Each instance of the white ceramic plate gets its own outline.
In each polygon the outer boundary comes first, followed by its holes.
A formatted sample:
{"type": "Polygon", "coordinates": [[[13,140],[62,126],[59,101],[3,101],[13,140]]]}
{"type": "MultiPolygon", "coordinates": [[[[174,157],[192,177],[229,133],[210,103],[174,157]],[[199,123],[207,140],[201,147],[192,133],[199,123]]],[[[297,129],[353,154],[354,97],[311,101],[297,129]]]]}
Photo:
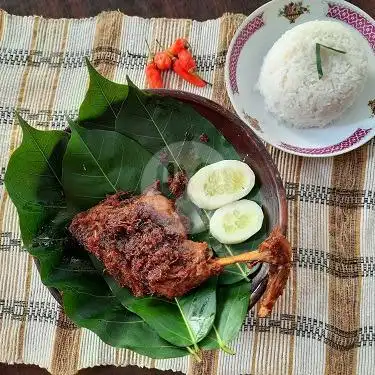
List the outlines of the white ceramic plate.
{"type": "Polygon", "coordinates": [[[348,152],[362,145],[371,139],[375,134],[375,21],[368,15],[357,7],[343,0],[330,1],[322,0],[309,0],[292,2],[285,0],[273,0],[258,9],[246,19],[237,31],[231,43],[226,59],[225,76],[227,90],[234,108],[243,121],[249,125],[260,138],[281,150],[298,155],[314,157],[323,157],[332,156],[348,152]],[[354,105],[345,112],[344,116],[326,128],[297,129],[283,125],[271,114],[265,110],[264,99],[255,88],[260,72],[264,57],[272,46],[284,32],[299,24],[313,20],[335,20],[356,31],[365,39],[369,57],[370,74],[364,90],[354,105]]]}

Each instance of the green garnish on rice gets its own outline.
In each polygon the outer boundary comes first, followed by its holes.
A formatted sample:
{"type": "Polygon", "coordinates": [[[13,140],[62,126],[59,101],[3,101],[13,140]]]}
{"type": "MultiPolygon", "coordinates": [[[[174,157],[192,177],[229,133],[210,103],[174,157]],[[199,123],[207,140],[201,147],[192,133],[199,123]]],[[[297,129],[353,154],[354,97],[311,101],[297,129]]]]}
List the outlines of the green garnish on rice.
{"type": "Polygon", "coordinates": [[[326,46],[320,43],[316,43],[316,61],[319,78],[320,80],[323,76],[323,72],[321,54],[321,47],[323,47],[325,48],[339,53],[346,54],[346,52],[341,50],[336,49],[328,46],[326,46]]]}

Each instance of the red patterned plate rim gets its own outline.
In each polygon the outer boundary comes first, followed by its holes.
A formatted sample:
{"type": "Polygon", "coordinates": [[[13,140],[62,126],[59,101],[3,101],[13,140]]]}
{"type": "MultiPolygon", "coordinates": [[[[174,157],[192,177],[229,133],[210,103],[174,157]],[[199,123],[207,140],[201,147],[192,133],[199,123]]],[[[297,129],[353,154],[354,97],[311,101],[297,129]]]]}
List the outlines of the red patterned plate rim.
{"type": "Polygon", "coordinates": [[[309,155],[330,156],[334,154],[340,153],[344,150],[351,149],[357,144],[361,142],[371,131],[373,129],[364,129],[358,128],[354,133],[344,140],[333,145],[321,147],[311,148],[304,148],[296,146],[291,145],[287,143],[281,142],[280,145],[282,148],[295,153],[299,155],[309,155]]]}
{"type": "MultiPolygon", "coordinates": [[[[239,93],[237,79],[237,66],[240,54],[244,46],[251,36],[266,25],[263,18],[264,12],[275,0],[271,0],[259,8],[246,18],[238,29],[233,38],[228,51],[225,68],[225,76],[228,95],[236,111],[241,117],[240,112],[244,113],[243,109],[237,112],[237,106],[233,96],[239,93]]],[[[358,128],[350,135],[336,143],[331,145],[319,147],[302,147],[284,142],[274,143],[270,142],[273,146],[283,151],[302,156],[315,157],[322,157],[333,156],[348,152],[357,148],[369,141],[375,134],[375,128],[371,127],[366,129],[358,128]]],[[[327,18],[333,18],[346,23],[356,29],[367,41],[375,54],[375,22],[373,18],[365,12],[356,6],[343,0],[334,1],[325,1],[328,6],[327,18]]],[[[261,137],[264,132],[253,128],[257,135],[261,137]]],[[[297,2],[296,0],[296,4],[301,5],[303,1],[297,2]]],[[[291,2],[284,5],[287,6],[295,2],[291,2]]]]}

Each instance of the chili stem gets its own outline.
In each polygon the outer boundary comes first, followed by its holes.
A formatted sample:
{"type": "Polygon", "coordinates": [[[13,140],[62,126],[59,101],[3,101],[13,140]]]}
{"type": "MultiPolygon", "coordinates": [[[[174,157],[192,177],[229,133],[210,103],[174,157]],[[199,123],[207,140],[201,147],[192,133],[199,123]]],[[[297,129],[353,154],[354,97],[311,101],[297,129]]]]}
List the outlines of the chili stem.
{"type": "Polygon", "coordinates": [[[145,42],[146,44],[150,55],[152,55],[152,53],[151,49],[147,40],[145,38],[145,42]]]}
{"type": "Polygon", "coordinates": [[[157,38],[156,41],[160,48],[164,51],[165,49],[161,44],[157,38]]]}

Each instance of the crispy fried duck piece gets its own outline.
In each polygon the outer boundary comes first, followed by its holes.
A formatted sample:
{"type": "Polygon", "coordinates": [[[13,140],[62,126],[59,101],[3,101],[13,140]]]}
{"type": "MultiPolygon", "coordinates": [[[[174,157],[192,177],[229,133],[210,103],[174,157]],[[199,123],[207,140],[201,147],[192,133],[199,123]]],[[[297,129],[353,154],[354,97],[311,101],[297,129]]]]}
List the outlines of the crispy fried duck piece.
{"type": "Polygon", "coordinates": [[[183,295],[212,276],[221,272],[223,267],[212,262],[212,253],[205,243],[194,242],[187,239],[187,233],[183,219],[176,212],[173,202],[160,194],[157,183],[142,195],[134,197],[127,197],[125,193],[118,193],[109,197],[89,210],[76,215],[69,228],[74,237],[90,252],[102,261],[108,273],[115,278],[120,285],[129,288],[135,296],[142,296],[150,294],[155,294],[171,298],[183,295]]]}
{"type": "Polygon", "coordinates": [[[261,311],[263,315],[270,311],[277,297],[282,293],[290,269],[290,248],[279,230],[275,230],[261,246],[259,250],[227,258],[213,258],[212,252],[205,242],[200,243],[188,240],[184,220],[176,211],[173,202],[161,195],[156,183],[143,194],[135,197],[130,197],[123,193],[118,193],[109,197],[89,210],[76,215],[69,228],[72,234],[86,249],[102,261],[108,273],[115,278],[121,286],[130,288],[135,297],[154,294],[171,298],[182,296],[209,278],[222,272],[225,265],[238,262],[259,261],[271,263],[269,280],[261,311]]]}

